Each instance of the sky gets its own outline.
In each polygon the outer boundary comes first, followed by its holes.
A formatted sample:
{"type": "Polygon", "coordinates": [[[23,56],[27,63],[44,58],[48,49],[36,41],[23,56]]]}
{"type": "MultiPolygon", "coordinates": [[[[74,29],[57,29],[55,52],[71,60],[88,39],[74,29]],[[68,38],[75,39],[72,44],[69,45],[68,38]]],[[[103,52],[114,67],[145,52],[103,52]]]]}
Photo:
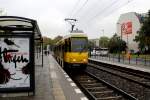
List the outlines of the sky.
{"type": "Polygon", "coordinates": [[[0,0],[0,9],[4,11],[3,13],[9,16],[17,16],[29,18],[37,20],[39,26],[41,31],[42,35],[45,36],[52,38],[52,39],[59,35],[64,36],[68,34],[69,34],[69,30],[72,28],[68,22],[64,21],[65,18],[75,18],[78,20],[75,24],[78,29],[82,30],[87,34],[90,39],[99,38],[100,36],[104,36],[111,37],[115,32],[116,34],[116,24],[121,14],[129,12],[145,13],[149,11],[150,9],[150,0],[0,0]]]}

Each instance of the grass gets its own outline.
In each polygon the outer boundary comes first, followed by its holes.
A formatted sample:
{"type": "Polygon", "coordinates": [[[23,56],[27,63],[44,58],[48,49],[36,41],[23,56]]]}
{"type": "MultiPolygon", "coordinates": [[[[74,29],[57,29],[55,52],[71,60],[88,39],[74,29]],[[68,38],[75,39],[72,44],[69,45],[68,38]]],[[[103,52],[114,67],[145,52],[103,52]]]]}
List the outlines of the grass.
{"type": "MultiPolygon", "coordinates": [[[[147,58],[145,59],[150,60],[150,54],[140,54],[139,56],[136,54],[132,54],[130,55],[131,59],[134,58],[140,58],[144,59],[147,58]]],[[[117,53],[113,53],[114,57],[115,56],[119,55],[117,53]]],[[[126,56],[126,54],[121,54],[122,56],[126,56]]]]}
{"type": "Polygon", "coordinates": [[[134,58],[138,57],[139,58],[146,59],[144,58],[149,59],[150,59],[150,54],[145,55],[147,54],[140,54],[139,56],[136,54],[132,54],[131,57],[134,58]]]}

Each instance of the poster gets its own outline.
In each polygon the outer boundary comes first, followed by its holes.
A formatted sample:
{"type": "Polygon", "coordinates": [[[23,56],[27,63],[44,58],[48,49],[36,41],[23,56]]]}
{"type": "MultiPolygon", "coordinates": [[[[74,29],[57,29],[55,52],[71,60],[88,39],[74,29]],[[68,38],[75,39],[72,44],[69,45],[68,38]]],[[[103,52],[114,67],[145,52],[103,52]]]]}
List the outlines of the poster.
{"type": "Polygon", "coordinates": [[[126,22],[121,25],[121,28],[122,34],[126,34],[124,35],[128,34],[132,34],[132,22],[130,21],[128,22],[126,22]]]}
{"type": "Polygon", "coordinates": [[[0,38],[0,89],[3,88],[15,88],[26,87],[30,87],[30,67],[29,65],[30,61],[29,44],[30,43],[29,38],[24,38],[16,37],[18,38],[12,37],[8,37],[10,38],[4,37],[2,38],[0,38]]]}

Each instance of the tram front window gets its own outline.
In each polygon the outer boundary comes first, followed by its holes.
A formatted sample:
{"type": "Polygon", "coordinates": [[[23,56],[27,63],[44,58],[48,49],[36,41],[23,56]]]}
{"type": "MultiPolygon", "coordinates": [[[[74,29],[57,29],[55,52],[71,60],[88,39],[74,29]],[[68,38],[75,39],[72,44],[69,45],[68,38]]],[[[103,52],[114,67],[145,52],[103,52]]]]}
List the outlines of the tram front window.
{"type": "Polygon", "coordinates": [[[71,43],[71,51],[74,52],[83,52],[87,51],[87,47],[88,41],[87,43],[87,38],[72,38],[71,43]]]}

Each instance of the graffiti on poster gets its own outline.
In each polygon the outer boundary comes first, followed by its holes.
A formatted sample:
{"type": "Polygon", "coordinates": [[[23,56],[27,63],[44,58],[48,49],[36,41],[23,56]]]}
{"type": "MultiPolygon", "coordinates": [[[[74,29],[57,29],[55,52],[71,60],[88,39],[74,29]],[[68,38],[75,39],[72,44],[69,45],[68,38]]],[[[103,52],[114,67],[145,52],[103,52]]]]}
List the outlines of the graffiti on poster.
{"type": "Polygon", "coordinates": [[[14,38],[10,37],[12,38],[1,38],[0,41],[0,88],[13,88],[26,87],[30,87],[30,66],[29,44],[29,38],[14,38]]]}

